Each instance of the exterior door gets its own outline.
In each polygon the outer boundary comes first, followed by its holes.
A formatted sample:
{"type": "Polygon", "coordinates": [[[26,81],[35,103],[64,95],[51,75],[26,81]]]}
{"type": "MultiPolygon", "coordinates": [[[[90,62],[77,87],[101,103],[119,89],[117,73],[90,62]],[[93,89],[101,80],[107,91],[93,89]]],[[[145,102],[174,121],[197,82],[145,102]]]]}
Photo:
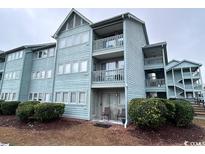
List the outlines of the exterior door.
{"type": "Polygon", "coordinates": [[[118,107],[119,101],[119,94],[117,93],[111,93],[109,99],[110,99],[110,103],[111,115],[111,120],[117,120],[118,107]]]}
{"type": "Polygon", "coordinates": [[[118,107],[119,101],[119,93],[103,93],[102,96],[102,105],[101,103],[102,108],[102,112],[103,112],[105,107],[110,107],[111,113],[110,120],[117,120],[118,107]]]}

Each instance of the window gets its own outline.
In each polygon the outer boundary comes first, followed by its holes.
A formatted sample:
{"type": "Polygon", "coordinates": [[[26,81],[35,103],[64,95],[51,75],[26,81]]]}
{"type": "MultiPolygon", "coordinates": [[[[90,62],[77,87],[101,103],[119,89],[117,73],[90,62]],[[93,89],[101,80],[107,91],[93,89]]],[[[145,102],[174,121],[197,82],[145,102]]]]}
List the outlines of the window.
{"type": "Polygon", "coordinates": [[[12,79],[16,79],[16,72],[13,72],[12,77],[12,79]]]}
{"type": "Polygon", "coordinates": [[[65,68],[64,73],[66,74],[71,72],[71,65],[69,64],[65,64],[65,68]]]}
{"type": "Polygon", "coordinates": [[[48,52],[48,55],[49,57],[54,56],[55,48],[50,48],[48,52]]]}
{"type": "Polygon", "coordinates": [[[10,72],[9,75],[9,79],[12,79],[12,72],[10,72]]]}
{"type": "Polygon", "coordinates": [[[16,93],[13,93],[12,98],[12,100],[16,100],[16,93]]]}
{"type": "Polygon", "coordinates": [[[12,60],[11,59],[11,55],[9,53],[7,60],[8,61],[12,60]]]}
{"type": "Polygon", "coordinates": [[[34,101],[37,101],[38,94],[36,93],[34,93],[33,98],[34,101]]]}
{"type": "Polygon", "coordinates": [[[43,78],[44,80],[45,76],[45,71],[42,71],[41,74],[41,78],[43,78]]]}
{"type": "Polygon", "coordinates": [[[43,93],[39,93],[38,100],[39,101],[43,101],[43,93]]]}
{"type": "Polygon", "coordinates": [[[70,19],[67,24],[67,29],[70,29],[74,27],[74,16],[73,14],[70,18],[70,19]]]}
{"type": "Polygon", "coordinates": [[[8,93],[8,100],[11,100],[12,98],[12,93],[8,93]]]}
{"type": "Polygon", "coordinates": [[[58,70],[58,74],[63,74],[63,65],[59,65],[58,70]]]}
{"type": "Polygon", "coordinates": [[[19,57],[19,52],[16,52],[14,58],[14,59],[18,59],[19,57]]]}
{"type": "Polygon", "coordinates": [[[8,73],[5,74],[5,79],[8,79],[8,73]]]}
{"type": "Polygon", "coordinates": [[[61,102],[61,93],[60,92],[56,92],[56,99],[55,97],[56,102],[61,102]]]}
{"type": "Polygon", "coordinates": [[[87,70],[87,61],[84,61],[80,63],[80,72],[86,72],[87,70]]]}
{"type": "Polygon", "coordinates": [[[4,98],[4,93],[1,93],[1,100],[5,99],[4,98]]]}
{"type": "Polygon", "coordinates": [[[63,100],[64,104],[66,102],[68,102],[68,92],[63,92],[63,100]]]}
{"type": "Polygon", "coordinates": [[[85,104],[86,100],[85,102],[85,92],[80,92],[79,95],[79,103],[81,104],[85,104]]]}
{"type": "Polygon", "coordinates": [[[33,94],[31,92],[29,95],[29,100],[33,100],[33,94]]]}
{"type": "Polygon", "coordinates": [[[72,68],[72,72],[74,73],[78,72],[78,63],[73,63],[72,68]]]}
{"type": "Polygon", "coordinates": [[[123,69],[124,67],[124,61],[122,60],[120,61],[118,61],[118,69],[123,69]]]}
{"type": "Polygon", "coordinates": [[[23,54],[23,51],[20,51],[19,54],[19,58],[22,58],[23,54]]]}
{"type": "Polygon", "coordinates": [[[43,53],[41,52],[43,51],[39,51],[38,54],[38,58],[42,58],[43,53]]]}
{"type": "Polygon", "coordinates": [[[37,74],[35,73],[37,72],[33,72],[32,75],[32,79],[36,79],[37,74]]]}
{"type": "Polygon", "coordinates": [[[14,60],[15,58],[15,53],[12,53],[11,56],[11,60],[14,60]]]}
{"type": "Polygon", "coordinates": [[[37,59],[38,57],[38,52],[34,52],[33,55],[33,59],[37,59]]]}
{"type": "Polygon", "coordinates": [[[5,100],[8,100],[8,93],[5,93],[5,100]]]}
{"type": "Polygon", "coordinates": [[[51,100],[50,99],[50,95],[51,94],[47,93],[45,95],[45,100],[46,102],[50,102],[51,100]]]}
{"type": "Polygon", "coordinates": [[[47,50],[43,50],[42,53],[42,58],[46,58],[47,56],[48,51],[47,50]]]}
{"type": "Polygon", "coordinates": [[[19,79],[20,77],[20,72],[16,72],[15,77],[15,79],[19,79]]]}
{"type": "Polygon", "coordinates": [[[41,78],[41,74],[38,70],[37,75],[37,79],[40,79],[41,78]]]}
{"type": "Polygon", "coordinates": [[[75,20],[76,19],[75,23],[75,27],[79,26],[80,24],[81,26],[81,20],[80,16],[76,15],[75,18],[76,16],[75,20]]]}
{"type": "Polygon", "coordinates": [[[76,103],[76,92],[71,92],[70,101],[70,103],[76,103]]]}
{"type": "Polygon", "coordinates": [[[52,70],[48,70],[46,76],[46,78],[51,78],[52,74],[52,70]]]}

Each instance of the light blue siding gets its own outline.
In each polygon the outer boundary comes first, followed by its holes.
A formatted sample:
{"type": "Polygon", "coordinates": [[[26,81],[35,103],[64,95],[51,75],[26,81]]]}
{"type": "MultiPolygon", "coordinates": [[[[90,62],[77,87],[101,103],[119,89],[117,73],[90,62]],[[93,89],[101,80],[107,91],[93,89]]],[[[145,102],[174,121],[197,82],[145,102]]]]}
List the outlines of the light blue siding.
{"type": "MultiPolygon", "coordinates": [[[[92,51],[91,52],[92,48],[91,49],[92,44],[91,37],[88,37],[90,41],[86,43],[73,46],[61,49],[57,49],[56,69],[54,87],[54,92],[74,92],[85,91],[86,93],[86,104],[84,105],[77,105],[79,104],[74,105],[70,105],[70,104],[66,105],[65,111],[64,115],[68,117],[84,119],[88,120],[90,117],[89,109],[90,107],[90,88],[91,90],[90,83],[90,58],[92,51]],[[58,66],[61,64],[71,63],[71,64],[75,62],[80,62],[83,61],[87,61],[87,72],[80,72],[76,73],[64,74],[59,75],[57,72],[58,70],[58,66]]],[[[87,25],[85,25],[65,32],[61,34],[60,35],[57,39],[57,43],[59,43],[59,39],[62,38],[68,37],[72,35],[78,34],[82,32],[88,31],[90,36],[91,36],[91,28],[87,25]]]]}
{"type": "Polygon", "coordinates": [[[144,65],[144,60],[142,51],[142,47],[146,45],[145,36],[143,30],[142,24],[135,22],[131,20],[126,19],[125,21],[126,27],[124,30],[124,32],[126,36],[126,42],[125,47],[126,45],[125,52],[125,63],[126,68],[125,68],[127,76],[127,81],[128,90],[127,88],[128,101],[132,99],[133,98],[140,98],[145,97],[145,84],[144,65]]]}

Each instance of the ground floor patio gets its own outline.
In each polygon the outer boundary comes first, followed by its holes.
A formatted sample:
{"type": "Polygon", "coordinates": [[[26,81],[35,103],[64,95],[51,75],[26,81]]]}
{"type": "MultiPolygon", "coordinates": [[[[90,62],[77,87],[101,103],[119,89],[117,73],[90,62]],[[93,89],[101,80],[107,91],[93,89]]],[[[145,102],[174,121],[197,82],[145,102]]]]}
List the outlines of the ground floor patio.
{"type": "Polygon", "coordinates": [[[124,88],[95,88],[97,89],[92,89],[92,93],[91,110],[91,119],[95,121],[105,121],[113,123],[123,124],[124,121],[126,117],[125,115],[126,110],[125,101],[125,92],[124,88]]]}
{"type": "Polygon", "coordinates": [[[0,142],[4,143],[8,143],[12,145],[28,145],[32,146],[65,145],[94,145],[107,145],[109,146],[114,145],[118,146],[123,145],[139,145],[184,145],[184,141],[195,141],[193,142],[201,141],[205,141],[205,120],[194,120],[194,125],[188,128],[177,128],[171,125],[167,125],[159,130],[157,131],[152,131],[144,130],[137,128],[130,124],[127,129],[126,129],[120,125],[116,125],[114,124],[109,128],[96,127],[92,121],[87,121],[71,119],[63,118],[52,122],[46,123],[23,123],[17,120],[15,116],[0,116],[0,142]]]}

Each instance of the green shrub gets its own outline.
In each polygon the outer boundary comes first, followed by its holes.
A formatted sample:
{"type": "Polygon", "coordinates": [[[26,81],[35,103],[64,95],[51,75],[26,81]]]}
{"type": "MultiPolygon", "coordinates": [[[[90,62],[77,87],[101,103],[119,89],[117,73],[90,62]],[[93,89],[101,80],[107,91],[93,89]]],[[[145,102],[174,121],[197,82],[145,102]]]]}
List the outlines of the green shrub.
{"type": "Polygon", "coordinates": [[[26,101],[28,102],[23,102],[19,104],[17,109],[16,112],[16,116],[22,121],[27,121],[31,119],[34,119],[34,106],[40,103],[41,102],[35,101],[26,101]]]}
{"type": "Polygon", "coordinates": [[[164,124],[166,121],[167,108],[166,107],[163,101],[164,100],[151,98],[152,99],[134,99],[130,101],[129,106],[128,112],[129,116],[134,123],[140,127],[145,128],[157,128],[164,124]]]}
{"type": "Polygon", "coordinates": [[[2,115],[1,105],[4,101],[5,100],[0,100],[0,115],[2,115]]]}
{"type": "Polygon", "coordinates": [[[190,102],[185,100],[175,100],[171,101],[175,104],[176,111],[175,112],[175,120],[174,118],[176,126],[181,127],[186,127],[190,125],[192,121],[194,116],[194,112],[193,107],[192,107],[190,102]]]}
{"type": "Polygon", "coordinates": [[[34,115],[36,120],[41,122],[45,122],[61,117],[64,112],[65,105],[61,103],[41,103],[34,106],[34,115]]]}
{"type": "Polygon", "coordinates": [[[3,115],[15,115],[16,111],[17,108],[19,103],[21,102],[17,101],[8,101],[6,102],[2,102],[1,105],[1,111],[3,115]]]}
{"type": "Polygon", "coordinates": [[[165,101],[164,102],[167,109],[167,112],[166,117],[167,121],[171,122],[172,124],[175,120],[175,111],[176,113],[175,103],[173,101],[167,100],[165,101]]]}

